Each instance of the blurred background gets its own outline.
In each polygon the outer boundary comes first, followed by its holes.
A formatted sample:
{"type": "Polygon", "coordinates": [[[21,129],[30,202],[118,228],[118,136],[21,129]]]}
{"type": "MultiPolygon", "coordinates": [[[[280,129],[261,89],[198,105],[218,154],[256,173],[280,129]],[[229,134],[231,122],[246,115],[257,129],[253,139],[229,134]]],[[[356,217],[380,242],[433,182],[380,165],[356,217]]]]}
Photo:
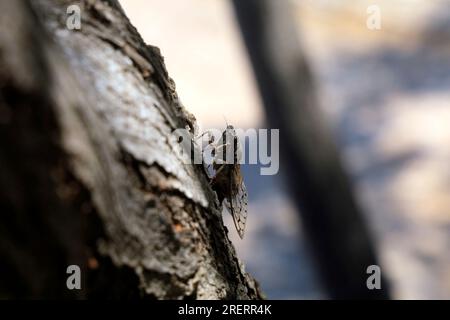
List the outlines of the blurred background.
{"type": "MultiPolygon", "coordinates": [[[[390,283],[392,297],[399,299],[450,299],[450,14],[449,1],[403,0],[392,1],[332,0],[291,0],[291,4],[302,46],[315,77],[320,106],[333,133],[373,236],[384,275],[390,283]],[[381,30],[371,30],[366,26],[367,8],[374,4],[379,6],[381,15],[381,30]]],[[[170,75],[175,81],[178,94],[185,107],[195,115],[202,128],[225,128],[224,117],[237,128],[265,128],[265,115],[231,3],[225,0],[120,0],[124,10],[145,41],[160,48],[170,75]]],[[[269,299],[298,299],[327,298],[316,273],[295,206],[289,198],[282,175],[260,177],[258,166],[243,166],[250,201],[246,235],[243,241],[238,238],[228,214],[223,214],[234,244],[247,269],[260,283],[269,299]]]]}

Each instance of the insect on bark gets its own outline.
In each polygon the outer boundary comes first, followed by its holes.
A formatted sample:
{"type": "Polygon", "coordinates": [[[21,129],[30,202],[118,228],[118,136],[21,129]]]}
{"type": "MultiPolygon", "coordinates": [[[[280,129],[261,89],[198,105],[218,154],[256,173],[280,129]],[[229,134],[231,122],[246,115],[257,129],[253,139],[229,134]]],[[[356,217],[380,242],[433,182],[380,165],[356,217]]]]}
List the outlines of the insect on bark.
{"type": "Polygon", "coordinates": [[[210,139],[210,145],[213,145],[212,153],[213,159],[212,163],[213,173],[210,181],[211,185],[216,192],[221,204],[222,202],[232,216],[235,227],[241,239],[244,237],[247,215],[248,196],[241,172],[239,160],[242,154],[238,137],[232,125],[227,125],[218,142],[214,145],[214,140],[212,136],[210,139]]]}

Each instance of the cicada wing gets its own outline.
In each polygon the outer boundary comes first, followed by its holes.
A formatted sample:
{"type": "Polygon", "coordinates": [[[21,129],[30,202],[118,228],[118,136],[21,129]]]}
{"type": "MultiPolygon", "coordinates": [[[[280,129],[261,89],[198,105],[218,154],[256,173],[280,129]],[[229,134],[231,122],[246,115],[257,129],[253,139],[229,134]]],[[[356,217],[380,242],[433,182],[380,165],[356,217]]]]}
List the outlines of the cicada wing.
{"type": "Polygon", "coordinates": [[[238,187],[236,192],[225,198],[224,203],[228,211],[231,213],[235,227],[241,239],[244,237],[246,223],[247,217],[247,213],[248,197],[245,185],[242,181],[238,187]]]}

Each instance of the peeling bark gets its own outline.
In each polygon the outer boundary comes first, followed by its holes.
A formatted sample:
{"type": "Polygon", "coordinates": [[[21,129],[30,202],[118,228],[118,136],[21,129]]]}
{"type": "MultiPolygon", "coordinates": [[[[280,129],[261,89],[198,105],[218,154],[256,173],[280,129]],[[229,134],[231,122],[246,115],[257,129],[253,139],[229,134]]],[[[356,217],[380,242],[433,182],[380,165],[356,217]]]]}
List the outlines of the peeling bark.
{"type": "Polygon", "coordinates": [[[195,119],[179,102],[173,81],[168,76],[162,56],[156,47],[146,45],[130,23],[117,1],[79,1],[82,11],[82,25],[79,31],[66,29],[66,8],[73,2],[60,0],[12,1],[0,1],[0,175],[0,297],[103,298],[107,297],[173,299],[255,299],[262,298],[257,282],[244,271],[244,267],[237,257],[222,221],[221,208],[204,172],[199,167],[183,164],[175,151],[176,143],[169,138],[175,128],[195,129],[195,119]],[[80,265],[83,271],[83,290],[68,291],[66,287],[66,267],[72,264],[80,265]]]}

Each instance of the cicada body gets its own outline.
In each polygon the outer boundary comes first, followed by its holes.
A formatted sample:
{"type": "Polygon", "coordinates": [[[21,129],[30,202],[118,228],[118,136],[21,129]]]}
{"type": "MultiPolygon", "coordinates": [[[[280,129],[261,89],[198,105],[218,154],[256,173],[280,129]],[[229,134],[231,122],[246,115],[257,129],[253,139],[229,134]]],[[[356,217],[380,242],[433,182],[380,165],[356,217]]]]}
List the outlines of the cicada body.
{"type": "Polygon", "coordinates": [[[211,184],[213,188],[217,193],[220,202],[223,203],[232,216],[236,229],[241,239],[244,237],[247,215],[248,196],[241,172],[239,163],[241,154],[240,144],[233,126],[229,125],[223,133],[220,139],[213,150],[214,159],[213,162],[214,175],[211,179],[211,184]]]}

